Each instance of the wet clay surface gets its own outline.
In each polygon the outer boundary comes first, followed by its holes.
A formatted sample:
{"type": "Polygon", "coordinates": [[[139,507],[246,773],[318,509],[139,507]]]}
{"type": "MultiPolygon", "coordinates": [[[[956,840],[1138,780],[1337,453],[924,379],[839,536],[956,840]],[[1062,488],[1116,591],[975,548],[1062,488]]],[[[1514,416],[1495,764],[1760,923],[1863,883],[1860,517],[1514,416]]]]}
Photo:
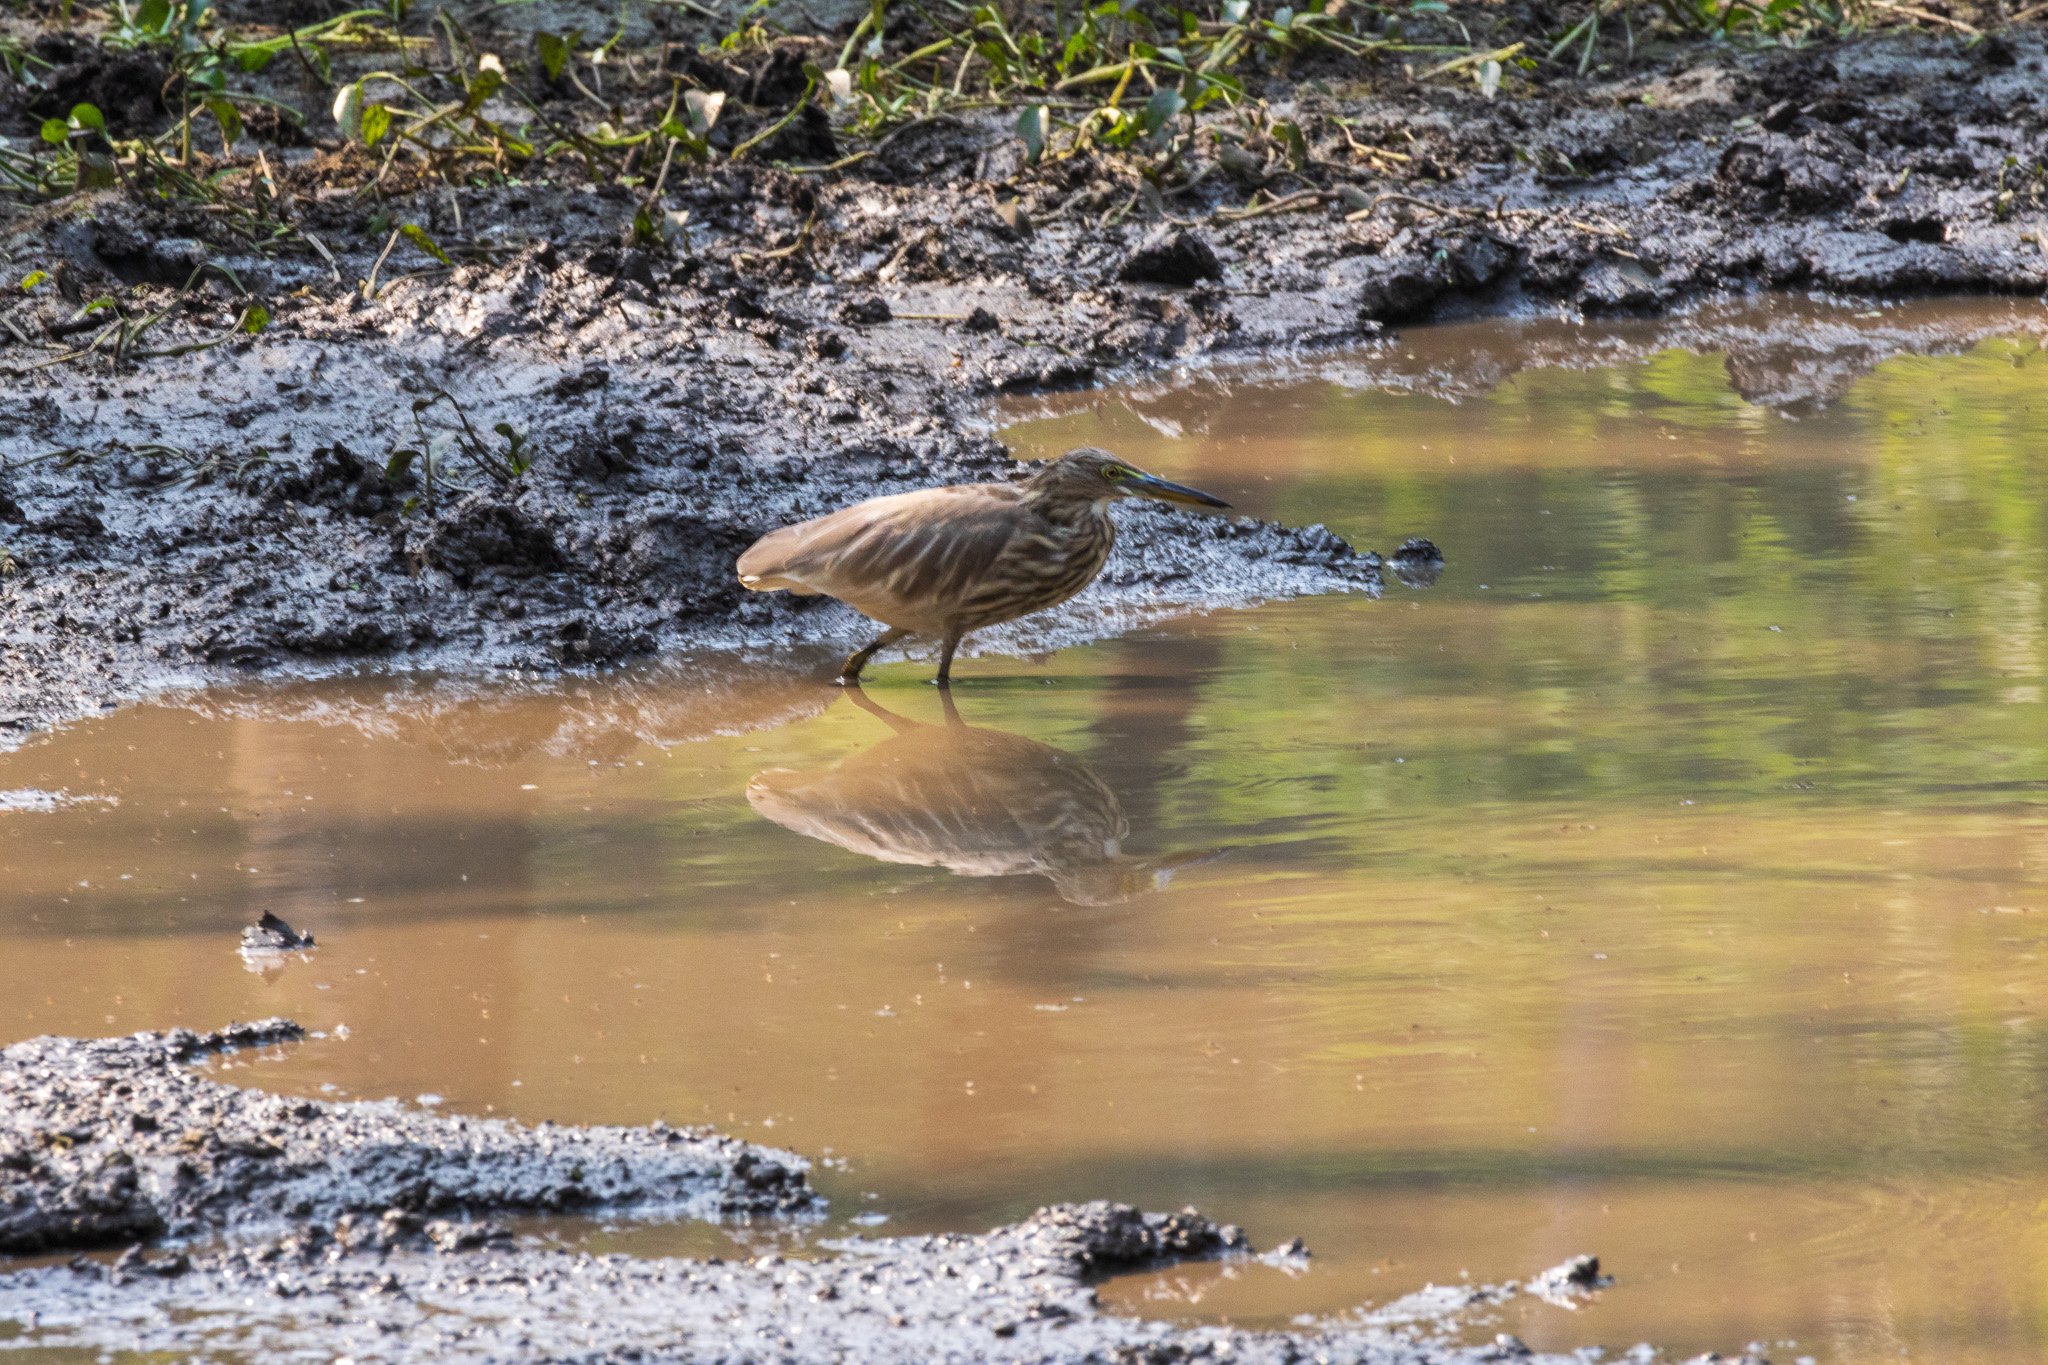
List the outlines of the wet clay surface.
{"type": "Polygon", "coordinates": [[[232,1351],[258,1357],[342,1351],[355,1360],[804,1361],[1298,1361],[1305,1358],[1362,1365],[1454,1365],[1508,1359],[1555,1365],[1581,1360],[1511,1345],[1461,1349],[1442,1335],[1458,1314],[1528,1293],[1568,1304],[1601,1284],[1596,1262],[1582,1257],[1521,1283],[1422,1292],[1357,1322],[1297,1335],[1169,1326],[1102,1314],[1089,1282],[1105,1274],[1191,1258],[1251,1256],[1241,1231],[1195,1214],[1142,1214],[1124,1204],[1054,1206],[989,1234],[847,1241],[830,1262],[645,1260],[516,1249],[491,1227],[443,1225],[424,1235],[403,1215],[217,1255],[127,1256],[111,1267],[87,1263],[0,1275],[9,1313],[32,1317],[38,1341],[59,1345],[167,1352],[232,1351]]]}
{"type": "MultiPolygon", "coordinates": [[[[1195,161],[1165,201],[1127,160],[1100,152],[1029,166],[1005,116],[947,115],[898,130],[854,164],[817,175],[744,162],[676,170],[658,204],[688,224],[667,247],[621,246],[639,199],[619,186],[390,184],[359,194],[368,172],[333,140],[323,91],[294,88],[275,64],[270,93],[310,111],[302,145],[273,148],[289,212],[326,247],[253,253],[193,211],[105,195],[26,211],[0,235],[9,265],[162,307],[195,260],[225,265],[275,319],[261,335],[179,355],[59,360],[77,305],[50,287],[6,304],[0,359],[15,397],[0,418],[0,630],[12,664],[0,682],[0,720],[20,730],[209,670],[327,669],[364,659],[557,669],[695,645],[855,640],[866,626],[831,604],[742,598],[730,561],[759,531],[881,491],[999,474],[1006,460],[983,426],[992,397],[1171,362],[1371,340],[1389,328],[1477,309],[1652,314],[1728,290],[1804,289],[1886,297],[1935,291],[2035,294],[2048,282],[2038,176],[2048,126],[2039,36],[2019,30],[1989,46],[1902,35],[1790,53],[1661,47],[1594,79],[1544,71],[1493,99],[1374,66],[1308,71],[1265,92],[1300,121],[1311,158],[1295,171],[1195,161]],[[502,483],[462,454],[452,407],[454,398],[488,447],[500,421],[520,431],[537,464],[502,483]],[[405,244],[365,295],[396,221],[421,224],[457,251],[447,269],[405,244]],[[452,454],[435,497],[393,454],[438,442],[452,454]]],[[[1377,583],[1375,565],[1332,534],[1139,510],[1099,589],[1062,615],[983,642],[1010,651],[1088,638],[1172,611],[1377,583]]],[[[158,353],[220,335],[244,300],[210,280],[149,334],[158,353]]],[[[729,84],[766,125],[791,95],[771,53],[729,84]]],[[[498,11],[469,15],[478,33],[510,47],[532,36],[498,11]]],[[[787,158],[829,161],[831,132],[787,158]]],[[[31,134],[37,110],[23,95],[13,131],[31,134]]],[[[121,119],[157,117],[142,98],[121,119]]]]}
{"type": "Polygon", "coordinates": [[[399,1106],[292,1099],[229,1086],[197,1074],[190,1064],[219,1051],[300,1043],[304,1030],[283,1019],[199,1034],[185,1031],[92,1041],[49,1037],[14,1044],[0,1058],[0,1252],[37,1253],[330,1222],[351,1213],[413,1216],[561,1211],[606,1206],[659,1205],[665,1214],[696,1217],[800,1211],[813,1203],[803,1158],[708,1133],[667,1128],[524,1128],[501,1120],[443,1117],[399,1106]]]}

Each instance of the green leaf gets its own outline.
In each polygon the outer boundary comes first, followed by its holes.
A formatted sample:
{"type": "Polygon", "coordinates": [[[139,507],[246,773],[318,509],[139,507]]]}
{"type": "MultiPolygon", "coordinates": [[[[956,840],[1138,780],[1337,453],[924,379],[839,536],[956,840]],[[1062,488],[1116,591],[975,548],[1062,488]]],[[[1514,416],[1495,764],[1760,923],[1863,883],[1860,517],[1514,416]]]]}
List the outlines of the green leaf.
{"type": "Polygon", "coordinates": [[[44,121],[41,127],[41,138],[47,143],[54,145],[62,145],[69,136],[70,128],[67,122],[61,119],[52,118],[44,121]]]}
{"type": "Polygon", "coordinates": [[[464,113],[474,113],[504,85],[504,75],[499,71],[487,68],[479,71],[476,77],[469,84],[462,109],[464,113]]]}
{"type": "Polygon", "coordinates": [[[1297,123],[1291,120],[1279,120],[1272,125],[1272,132],[1286,150],[1290,167],[1298,172],[1308,165],[1309,152],[1305,135],[1297,123]]]}
{"type": "Polygon", "coordinates": [[[91,153],[81,153],[79,157],[75,183],[76,188],[83,190],[87,189],[110,188],[118,183],[118,175],[113,161],[103,155],[91,153]]]}
{"type": "Polygon", "coordinates": [[[385,467],[386,480],[394,483],[405,477],[414,462],[419,456],[419,452],[412,449],[396,449],[390,456],[385,467]]]}
{"type": "Polygon", "coordinates": [[[231,144],[239,138],[243,130],[243,120],[233,102],[223,97],[215,96],[205,99],[205,106],[220,125],[225,143],[231,144]]]}
{"type": "Polygon", "coordinates": [[[400,234],[419,249],[443,264],[452,264],[452,260],[446,253],[425,231],[415,224],[407,223],[399,227],[400,234]]]}
{"type": "Polygon", "coordinates": [[[1157,133],[1166,127],[1186,106],[1186,102],[1177,88],[1162,85],[1147,101],[1142,117],[1143,129],[1149,134],[1157,133]]]}
{"type": "Polygon", "coordinates": [[[98,108],[88,103],[81,103],[73,106],[69,118],[71,125],[77,128],[90,128],[104,132],[106,127],[104,117],[98,108]]]}
{"type": "Polygon", "coordinates": [[[272,316],[266,308],[259,304],[252,304],[245,310],[239,329],[246,334],[254,335],[264,330],[271,322],[272,316]]]}
{"type": "Polygon", "coordinates": [[[353,141],[361,138],[364,95],[362,81],[357,81],[344,86],[337,94],[333,107],[333,116],[345,136],[353,141]]]}
{"type": "Polygon", "coordinates": [[[569,42],[559,35],[546,32],[536,34],[536,42],[542,65],[547,77],[551,81],[558,79],[570,59],[571,49],[569,42]]]}
{"type": "Polygon", "coordinates": [[[23,277],[19,284],[19,288],[25,292],[32,290],[49,279],[48,271],[36,270],[23,277]]]}
{"type": "Polygon", "coordinates": [[[135,26],[156,33],[161,33],[167,30],[171,12],[170,0],[143,0],[136,11],[135,26]]]}
{"type": "Polygon", "coordinates": [[[368,103],[362,108],[360,118],[360,137],[366,148],[375,148],[383,139],[393,123],[393,112],[389,107],[380,103],[368,103]]]}
{"type": "Polygon", "coordinates": [[[1045,105],[1029,105],[1021,112],[1016,124],[1017,135],[1024,141],[1027,152],[1027,164],[1035,164],[1042,158],[1047,144],[1049,111],[1045,105]]]}

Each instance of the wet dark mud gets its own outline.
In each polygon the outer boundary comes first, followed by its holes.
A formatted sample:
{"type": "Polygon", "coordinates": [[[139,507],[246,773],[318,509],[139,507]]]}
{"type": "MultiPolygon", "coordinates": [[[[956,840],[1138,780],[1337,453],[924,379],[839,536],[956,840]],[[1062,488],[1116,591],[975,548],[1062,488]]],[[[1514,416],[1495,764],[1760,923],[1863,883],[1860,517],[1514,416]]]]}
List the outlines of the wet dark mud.
{"type": "Polygon", "coordinates": [[[580,1361],[1337,1361],[1368,1365],[1445,1365],[1513,1359],[1560,1365],[1583,1357],[1533,1353],[1509,1337],[1487,1347],[1459,1347],[1450,1336],[1460,1317],[1527,1293],[1569,1303],[1604,1284],[1590,1257],[1563,1264],[1524,1283],[1427,1290],[1355,1320],[1290,1334],[1145,1322],[1103,1314],[1091,1284],[1108,1274],[1194,1258],[1252,1255],[1241,1232],[1195,1213],[1145,1214],[1123,1204],[1060,1205],[986,1234],[843,1241],[831,1261],[633,1259],[521,1248],[492,1224],[424,1223],[398,1211],[219,1253],[127,1254],[112,1264],[83,1260],[0,1275],[0,1312],[28,1329],[14,1343],[272,1359],[307,1353],[365,1361],[575,1360],[580,1361]]]}
{"type": "Polygon", "coordinates": [[[0,1051],[0,1252],[36,1253],[327,1224],[348,1215],[438,1217],[630,1207],[694,1217],[802,1211],[815,1203],[802,1157],[707,1133],[669,1128],[528,1128],[501,1120],[438,1116],[388,1103],[331,1103],[278,1097],[222,1084],[196,1073],[191,1063],[217,1051],[299,1043],[303,1031],[287,1020],[271,1020],[200,1035],[184,1030],[93,1041],[45,1036],[0,1051]]]}
{"type": "MultiPolygon", "coordinates": [[[[881,491],[1003,474],[1007,455],[986,433],[993,399],[1179,364],[1371,343],[1419,322],[1499,312],[1584,318],[1665,314],[1713,299],[1779,289],[1883,299],[1956,292],[2038,297],[2048,285],[2048,91],[2039,32],[2018,28],[1989,44],[1898,34],[1777,52],[1666,43],[1581,76],[1545,65],[1491,99],[1459,82],[1416,83],[1390,64],[1303,68],[1258,92],[1304,130],[1304,158],[1196,139],[1168,195],[1129,157],[1097,152],[1030,165],[1008,114],[941,114],[859,146],[860,160],[816,171],[858,141],[810,107],[778,154],[676,169],[653,204],[672,236],[634,237],[642,192],[616,185],[386,177],[334,128],[327,89],[280,61],[263,92],[305,112],[262,147],[280,209],[306,239],[258,250],[197,208],[110,191],[19,208],[0,240],[10,276],[46,271],[52,282],[0,302],[0,645],[0,724],[20,732],[176,681],[378,664],[558,671],[690,647],[845,646],[867,626],[836,605],[743,595],[730,562],[759,531],[881,491]],[[81,299],[170,312],[122,356],[81,354],[81,299]],[[454,258],[444,266],[390,229],[416,224],[454,258]],[[231,331],[251,301],[274,319],[257,337],[231,331]],[[507,474],[505,424],[535,463],[507,474]]],[[[1061,613],[979,641],[999,650],[1047,649],[1170,613],[1304,592],[1378,587],[1378,562],[1325,532],[1130,509],[1122,547],[1098,588],[1061,613]]],[[[794,110],[807,41],[715,59],[670,15],[641,38],[733,103],[727,143],[794,110]]],[[[1742,389],[1768,402],[1824,401],[1832,385],[1782,371],[1768,347],[1742,389]]],[[[517,7],[464,13],[474,33],[514,53],[549,16],[517,7]]],[[[0,101],[10,136],[32,136],[55,74],[0,101]]]]}
{"type": "MultiPolygon", "coordinates": [[[[831,1261],[693,1261],[592,1255],[518,1242],[490,1215],[603,1209],[702,1217],[799,1214],[816,1207],[803,1160],[785,1152],[660,1124],[638,1129],[537,1126],[426,1114],[388,1102],[319,1102],[281,1098],[208,1080],[192,1064],[217,1051],[304,1044],[300,1027],[280,1018],[202,1034],[180,1031],[95,1040],[44,1037],[0,1050],[0,1252],[41,1253],[124,1247],[121,1256],[21,1265],[0,1274],[0,1346],[45,1345],[246,1358],[342,1354],[358,1360],[911,1360],[1231,1360],[1472,1361],[1506,1357],[1453,1344],[1462,1318],[1524,1292],[1567,1304],[1608,1284],[1587,1256],[1517,1284],[1429,1288],[1368,1314],[1290,1335],[1134,1321],[1102,1314],[1091,1284],[1113,1273],[1188,1259],[1253,1255],[1242,1231],[1194,1213],[1149,1214],[1111,1203],[1059,1206],[992,1233],[835,1242],[831,1261]]],[[[1264,1258],[1283,1265],[1308,1254],[1296,1243],[1264,1258]]]]}

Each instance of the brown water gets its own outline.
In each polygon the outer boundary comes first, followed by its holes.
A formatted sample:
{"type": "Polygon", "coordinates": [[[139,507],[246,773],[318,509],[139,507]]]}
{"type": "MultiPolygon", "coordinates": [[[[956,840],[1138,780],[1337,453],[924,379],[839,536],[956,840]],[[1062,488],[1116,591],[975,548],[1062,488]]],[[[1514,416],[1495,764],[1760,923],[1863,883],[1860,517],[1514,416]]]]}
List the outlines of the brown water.
{"type": "MultiPolygon", "coordinates": [[[[1274,1323],[1390,1298],[1434,1279],[1511,1277],[1593,1249],[1621,1284],[1579,1314],[1533,1305],[1497,1323],[1542,1344],[1731,1349],[1761,1339],[1780,1361],[2030,1363],[2048,1354],[2048,641],[2048,363],[2033,340],[1886,364],[1824,412],[1795,422],[1737,398],[1719,357],[1671,353],[1598,371],[1533,370],[1463,402],[1300,381],[1206,378],[1181,391],[1085,395],[1013,429],[1026,454],[1091,440],[1261,511],[1384,546],[1426,533],[1451,560],[1434,591],[1300,602],[1200,619],[1037,661],[969,661],[951,725],[918,663],[881,666],[862,701],[753,664],[705,659],[549,686],[366,680],[223,692],[123,711],[0,754],[0,792],[62,792],[72,804],[0,813],[0,1036],[126,1031],[284,1012],[329,1035],[275,1061],[222,1063],[226,1078],[303,1093],[420,1096],[451,1109],[577,1121],[703,1121],[817,1156],[835,1214],[821,1229],[554,1228],[629,1251],[995,1224],[1048,1201],[1108,1196],[1240,1219],[1262,1244],[1300,1233],[1318,1253],[1309,1272],[1199,1266],[1117,1282],[1105,1296],[1136,1311],[1274,1323]],[[320,936],[318,953],[258,974],[236,959],[235,933],[267,908],[320,936]]],[[[1428,345],[1514,347],[1496,330],[1430,335],[1428,345]]]]}

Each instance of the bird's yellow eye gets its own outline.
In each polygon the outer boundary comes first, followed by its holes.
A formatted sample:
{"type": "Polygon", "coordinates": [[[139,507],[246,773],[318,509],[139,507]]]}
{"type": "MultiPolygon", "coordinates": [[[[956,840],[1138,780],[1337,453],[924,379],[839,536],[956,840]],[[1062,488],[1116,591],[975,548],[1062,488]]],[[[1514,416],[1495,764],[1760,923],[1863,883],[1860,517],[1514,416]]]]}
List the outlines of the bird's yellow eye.
{"type": "Polygon", "coordinates": [[[1103,468],[1102,475],[1105,479],[1113,481],[1128,477],[1134,472],[1126,467],[1110,465],[1103,468]]]}

